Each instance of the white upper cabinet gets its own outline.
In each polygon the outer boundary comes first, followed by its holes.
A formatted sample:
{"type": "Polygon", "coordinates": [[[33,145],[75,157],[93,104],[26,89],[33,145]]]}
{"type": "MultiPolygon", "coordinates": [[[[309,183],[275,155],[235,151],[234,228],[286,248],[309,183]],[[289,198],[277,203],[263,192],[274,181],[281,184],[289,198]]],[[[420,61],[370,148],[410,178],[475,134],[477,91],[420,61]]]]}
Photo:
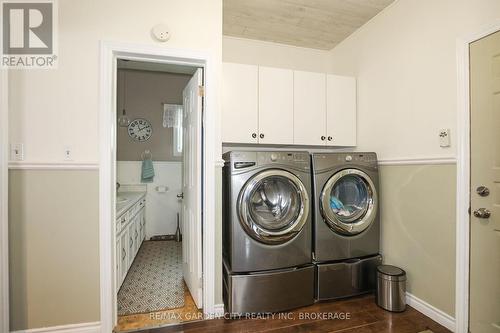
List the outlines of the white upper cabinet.
{"type": "Polygon", "coordinates": [[[258,143],[258,66],[227,63],[223,63],[222,90],[222,141],[229,143],[258,143]]]}
{"type": "Polygon", "coordinates": [[[299,145],[312,146],[356,146],[356,114],[357,104],[356,79],[351,77],[259,66],[229,63],[223,63],[222,97],[222,141],[226,143],[299,145]]]}
{"type": "Polygon", "coordinates": [[[326,145],[326,74],[300,71],[294,71],[294,93],[293,97],[294,103],[294,144],[303,145],[326,145]]]}
{"type": "Polygon", "coordinates": [[[356,111],[357,107],[356,100],[356,79],[351,77],[331,75],[327,75],[327,145],[344,146],[356,146],[356,111]]]}
{"type": "Polygon", "coordinates": [[[259,67],[258,94],[259,136],[259,143],[264,144],[293,144],[294,140],[293,135],[293,71],[285,69],[266,67],[259,67]]]}

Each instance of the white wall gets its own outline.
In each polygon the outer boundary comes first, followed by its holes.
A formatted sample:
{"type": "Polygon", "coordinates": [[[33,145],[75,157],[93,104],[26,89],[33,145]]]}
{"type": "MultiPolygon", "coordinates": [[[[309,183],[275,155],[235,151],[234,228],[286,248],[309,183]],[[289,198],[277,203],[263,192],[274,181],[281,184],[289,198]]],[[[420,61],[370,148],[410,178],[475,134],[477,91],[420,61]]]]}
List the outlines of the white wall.
{"type": "MultiPolygon", "coordinates": [[[[150,0],[146,2],[134,0],[59,0],[58,4],[59,14],[59,68],[52,70],[11,70],[9,77],[9,138],[11,143],[20,142],[25,144],[25,162],[30,163],[38,162],[53,163],[63,162],[63,147],[70,144],[73,148],[73,163],[97,163],[99,154],[99,68],[100,41],[105,40],[158,45],[168,48],[181,48],[202,51],[211,56],[215,67],[213,71],[216,97],[207,101],[216,114],[217,122],[215,141],[220,143],[219,126],[219,89],[222,40],[222,0],[150,0]],[[157,23],[167,23],[172,31],[171,39],[165,43],[153,42],[149,31],[157,23]]],[[[15,316],[22,318],[30,314],[30,309],[45,308],[51,310],[41,318],[31,316],[29,322],[14,321],[12,329],[21,330],[41,327],[99,320],[99,288],[86,292],[85,297],[76,307],[73,300],[57,297],[40,299],[37,295],[65,293],[59,284],[36,284],[23,295],[13,295],[11,301],[21,305],[16,310],[15,316]],[[94,314],[89,317],[86,312],[94,314]]],[[[74,196],[53,196],[59,191],[57,187],[47,189],[40,200],[35,197],[28,201],[22,196],[9,196],[12,213],[25,218],[22,223],[48,225],[47,234],[59,232],[47,218],[35,218],[29,212],[36,211],[39,201],[48,207],[59,205],[73,208],[74,196]]],[[[9,184],[11,193],[28,192],[46,178],[46,173],[40,170],[16,171],[16,175],[9,184]]],[[[74,252],[87,251],[89,256],[80,267],[98,267],[99,261],[93,250],[88,252],[88,244],[98,244],[98,235],[96,231],[83,247],[78,244],[61,243],[57,250],[67,260],[74,260],[74,252]]],[[[78,206],[85,209],[92,218],[85,221],[86,230],[98,231],[98,208],[96,195],[79,198],[78,206]]],[[[22,239],[11,252],[13,256],[23,255],[22,249],[28,246],[34,254],[52,246],[52,238],[46,238],[35,244],[23,241],[38,235],[27,230],[22,239]]],[[[51,176],[58,180],[63,175],[66,184],[81,184],[85,191],[97,193],[98,181],[82,183],[78,173],[55,169],[51,176]]],[[[42,281],[73,281],[72,277],[77,270],[64,270],[45,267],[42,281]]],[[[99,282],[99,271],[89,271],[80,276],[79,284],[92,285],[99,282]]],[[[67,215],[65,222],[67,226],[80,222],[80,216],[67,215]]],[[[216,236],[220,235],[220,211],[217,211],[216,236]]],[[[221,278],[219,273],[215,288],[220,288],[221,278]]],[[[217,251],[215,261],[221,262],[221,253],[217,251]]],[[[12,275],[11,279],[23,279],[23,275],[12,275]]],[[[216,296],[216,302],[221,303],[222,294],[216,296]]],[[[221,168],[217,168],[214,177],[219,177],[221,168]]],[[[220,156],[220,148],[216,147],[215,155],[220,156]]],[[[89,171],[97,178],[98,171],[89,171]]]]}
{"type": "MultiPolygon", "coordinates": [[[[177,222],[177,213],[181,213],[181,201],[175,196],[182,192],[182,162],[168,162],[154,161],[153,166],[155,170],[155,176],[152,183],[147,183],[146,206],[146,238],[159,235],[170,235],[175,234],[177,222]],[[159,186],[164,186],[168,187],[168,192],[159,192],[155,189],[159,186]]],[[[117,181],[122,185],[129,185],[140,184],[141,176],[141,161],[117,161],[117,181]]]]}
{"type": "MultiPolygon", "coordinates": [[[[376,151],[381,159],[399,159],[429,157],[447,158],[456,156],[457,95],[456,38],[476,32],[481,26],[490,24],[500,19],[500,0],[398,0],[331,51],[332,71],[339,74],[356,76],[358,81],[358,150],[376,151]],[[438,133],[439,128],[450,128],[452,147],[439,148],[438,133]]],[[[412,294],[450,315],[454,316],[455,304],[454,282],[455,278],[455,187],[456,167],[448,165],[433,165],[429,160],[428,165],[410,166],[381,166],[381,193],[380,197],[382,232],[381,246],[386,262],[404,267],[408,272],[408,287],[412,294]]]]}
{"type": "Polygon", "coordinates": [[[327,51],[319,50],[261,41],[224,36],[223,39],[223,62],[229,62],[258,65],[316,72],[329,72],[331,65],[331,54],[327,51]]]}
{"type": "MultiPolygon", "coordinates": [[[[57,2],[59,10],[59,67],[54,70],[14,70],[9,77],[10,93],[10,142],[25,143],[25,160],[31,162],[56,162],[63,161],[63,149],[67,144],[73,147],[73,161],[93,163],[98,161],[99,146],[98,125],[99,99],[99,43],[103,40],[122,41],[160,45],[167,48],[185,48],[205,51],[212,55],[216,67],[214,74],[219,75],[222,39],[222,0],[150,0],[146,2],[134,0],[63,0],[57,2]],[[151,37],[150,30],[156,23],[167,23],[171,30],[171,39],[165,43],[154,42],[151,37]]],[[[215,110],[219,110],[218,99],[213,101],[215,110]]]]}
{"type": "Polygon", "coordinates": [[[332,69],[335,73],[356,76],[358,80],[358,150],[376,150],[382,158],[429,157],[454,157],[456,153],[456,90],[457,85],[456,62],[456,38],[474,32],[481,26],[500,18],[500,0],[398,0],[332,50],[332,69]],[[452,147],[443,149],[439,147],[438,132],[440,128],[451,128],[452,147]]]}

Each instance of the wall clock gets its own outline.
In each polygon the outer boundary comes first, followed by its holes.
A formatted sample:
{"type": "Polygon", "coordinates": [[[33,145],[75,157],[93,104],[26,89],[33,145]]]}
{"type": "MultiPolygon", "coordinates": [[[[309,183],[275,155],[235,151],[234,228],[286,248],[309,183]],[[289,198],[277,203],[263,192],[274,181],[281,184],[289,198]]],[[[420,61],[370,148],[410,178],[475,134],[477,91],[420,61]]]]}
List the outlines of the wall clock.
{"type": "Polygon", "coordinates": [[[131,121],[128,127],[128,134],[133,140],[141,142],[147,141],[151,136],[152,134],[152,127],[151,123],[147,120],[145,119],[139,118],[132,121],[131,121]]]}

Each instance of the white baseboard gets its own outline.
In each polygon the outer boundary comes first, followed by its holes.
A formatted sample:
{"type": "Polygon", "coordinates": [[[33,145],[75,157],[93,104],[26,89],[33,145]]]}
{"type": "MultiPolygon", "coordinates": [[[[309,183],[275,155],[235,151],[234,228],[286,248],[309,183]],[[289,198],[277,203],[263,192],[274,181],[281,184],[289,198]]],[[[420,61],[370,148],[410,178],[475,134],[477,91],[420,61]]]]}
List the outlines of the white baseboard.
{"type": "Polygon", "coordinates": [[[407,292],[406,295],[406,303],[410,306],[453,332],[456,330],[456,325],[455,318],[449,315],[426,302],[422,300],[407,292]]]}
{"type": "Polygon", "coordinates": [[[41,328],[13,331],[10,333],[53,333],[51,332],[58,333],[100,333],[100,329],[101,327],[100,322],[91,322],[89,323],[85,323],[66,325],[57,326],[41,328]]]}
{"type": "Polygon", "coordinates": [[[214,307],[214,314],[213,312],[214,317],[219,317],[224,315],[224,304],[215,304],[214,307]]]}

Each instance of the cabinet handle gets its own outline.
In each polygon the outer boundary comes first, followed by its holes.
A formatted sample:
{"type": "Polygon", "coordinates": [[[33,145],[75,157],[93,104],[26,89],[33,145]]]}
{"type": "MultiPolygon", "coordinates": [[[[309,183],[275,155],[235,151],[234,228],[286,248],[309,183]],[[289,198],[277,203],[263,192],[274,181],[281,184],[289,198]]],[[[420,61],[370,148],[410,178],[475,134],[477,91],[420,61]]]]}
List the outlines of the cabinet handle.
{"type": "Polygon", "coordinates": [[[131,249],[134,243],[134,241],[132,237],[130,237],[130,247],[131,249]]]}
{"type": "Polygon", "coordinates": [[[328,136],[328,141],[332,141],[334,139],[330,136],[328,136]]]}
{"type": "Polygon", "coordinates": [[[252,133],[251,137],[252,135],[252,138],[257,138],[257,134],[256,133],[252,133]]]}
{"type": "Polygon", "coordinates": [[[135,238],[136,240],[138,236],[138,232],[136,231],[135,231],[135,238]]]}
{"type": "Polygon", "coordinates": [[[327,138],[325,136],[321,136],[321,140],[323,141],[327,138]]]}
{"type": "Polygon", "coordinates": [[[126,256],[126,251],[123,247],[122,249],[122,260],[125,260],[126,256]]]}
{"type": "Polygon", "coordinates": [[[261,133],[259,136],[262,140],[264,138],[264,134],[261,133]]]}

